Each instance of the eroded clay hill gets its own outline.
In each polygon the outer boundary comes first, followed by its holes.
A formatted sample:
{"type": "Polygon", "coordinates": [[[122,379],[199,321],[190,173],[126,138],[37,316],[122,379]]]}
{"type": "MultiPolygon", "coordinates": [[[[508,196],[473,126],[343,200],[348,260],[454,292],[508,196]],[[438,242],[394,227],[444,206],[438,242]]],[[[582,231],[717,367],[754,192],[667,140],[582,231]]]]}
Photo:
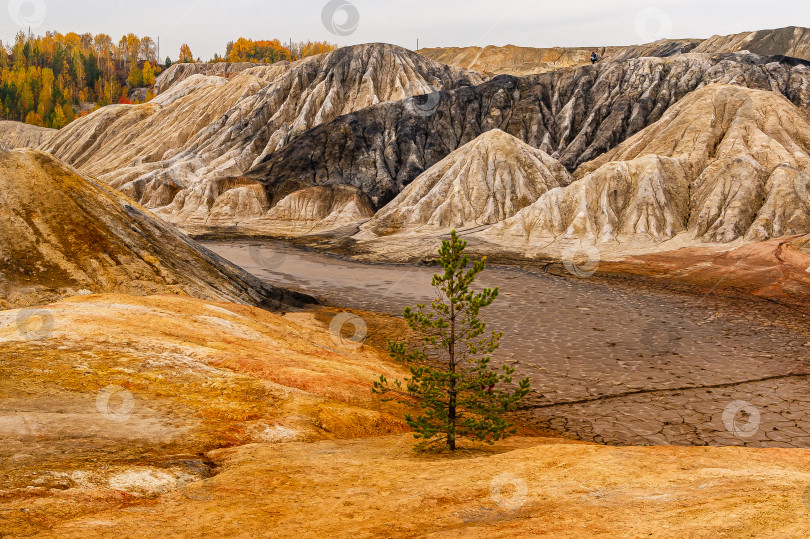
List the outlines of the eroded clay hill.
{"type": "MultiPolygon", "coordinates": [[[[405,432],[404,421],[382,411],[398,409],[379,402],[370,392],[371,381],[381,374],[400,378],[404,372],[368,346],[345,346],[325,328],[318,315],[310,312],[275,314],[255,307],[172,296],[135,297],[126,295],[108,294],[69,298],[37,309],[37,315],[50,318],[46,331],[20,328],[28,310],[0,311],[0,373],[4,382],[0,397],[0,513],[0,532],[5,536],[29,535],[53,526],[57,521],[115,506],[123,500],[151,499],[212,477],[215,464],[204,454],[211,450],[248,444],[347,438],[405,432]],[[27,511],[11,509],[23,503],[27,511]]],[[[369,330],[380,330],[369,320],[369,330]]]]}
{"type": "Polygon", "coordinates": [[[35,148],[47,142],[56,132],[56,130],[13,121],[0,121],[0,148],[6,149],[25,148],[35,148]]]}
{"type": "MultiPolygon", "coordinates": [[[[404,49],[390,45],[375,44],[349,47],[289,64],[283,63],[246,69],[230,79],[197,73],[177,83],[145,105],[107,107],[64,128],[44,149],[86,172],[100,178],[150,208],[166,207],[183,190],[184,195],[166,215],[181,221],[190,213],[194,213],[194,224],[206,224],[205,211],[213,207],[217,199],[206,199],[219,188],[204,183],[241,175],[266,155],[283,147],[300,134],[324,122],[378,103],[430,92],[434,89],[450,89],[482,82],[479,74],[439,64],[404,49]],[[204,207],[187,208],[185,201],[195,201],[205,198],[204,207]]],[[[253,199],[249,204],[260,207],[264,201],[253,199]]],[[[244,217],[254,216],[249,207],[242,206],[247,213],[244,217]]]]}
{"type": "MultiPolygon", "coordinates": [[[[229,62],[220,62],[216,63],[177,63],[164,70],[156,79],[154,85],[154,90],[156,94],[163,93],[171,87],[194,75],[215,76],[226,78],[232,78],[243,71],[268,65],[248,62],[233,63],[229,62]]],[[[283,61],[273,64],[279,67],[287,67],[290,62],[283,61]]]]}
{"type": "Polygon", "coordinates": [[[204,299],[273,307],[301,305],[309,299],[305,296],[270,287],[179,233],[171,226],[154,217],[144,208],[124,197],[108,186],[78,173],[51,156],[38,150],[0,151],[0,307],[40,305],[62,297],[84,293],[117,292],[136,295],[159,294],[188,295],[204,299]]]}
{"type": "Polygon", "coordinates": [[[716,83],[771,91],[783,95],[801,110],[810,110],[810,68],[805,64],[745,54],[687,54],[666,58],[643,58],[520,78],[501,76],[483,84],[399,102],[377,105],[318,126],[297,138],[296,143],[266,156],[247,176],[262,182],[270,193],[280,185],[350,185],[369,195],[377,208],[384,206],[419,175],[457,149],[491,129],[500,129],[559,160],[570,172],[605,153],[661,118],[670,107],[695,90],[716,83]],[[431,113],[423,111],[429,104],[431,113]]]}
{"type": "Polygon", "coordinates": [[[466,229],[499,222],[511,216],[532,203],[549,190],[570,184],[573,179],[566,169],[556,160],[505,132],[496,129],[487,132],[455,151],[421,175],[409,185],[391,202],[380,210],[369,223],[363,225],[362,230],[381,235],[406,232],[435,232],[466,229]]]}
{"type": "Polygon", "coordinates": [[[568,187],[551,191],[511,218],[481,234],[497,244],[519,244],[528,247],[569,239],[601,244],[618,242],[626,249],[634,245],[668,240],[682,234],[701,243],[729,243],[739,239],[754,241],[807,232],[810,228],[810,126],[808,115],[778,93],[715,84],[693,92],[666,113],[663,118],[604,155],[580,167],[575,174],[578,179],[568,187]]]}

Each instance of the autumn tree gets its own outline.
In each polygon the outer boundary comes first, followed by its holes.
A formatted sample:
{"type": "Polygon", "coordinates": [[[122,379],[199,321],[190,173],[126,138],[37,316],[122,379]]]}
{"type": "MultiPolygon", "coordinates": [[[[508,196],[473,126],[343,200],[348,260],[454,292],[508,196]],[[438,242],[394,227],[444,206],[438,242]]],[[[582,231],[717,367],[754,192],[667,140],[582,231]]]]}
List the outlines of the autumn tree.
{"type": "Polygon", "coordinates": [[[324,41],[309,41],[305,42],[301,42],[293,43],[291,51],[293,55],[294,59],[301,59],[307,57],[330,52],[336,49],[337,45],[324,41]]]}
{"type": "Polygon", "coordinates": [[[25,119],[25,123],[28,124],[43,127],[44,123],[42,118],[39,114],[34,111],[30,111],[27,115],[25,119]]]}
{"type": "Polygon", "coordinates": [[[131,61],[130,66],[129,73],[127,81],[130,88],[142,86],[142,72],[138,65],[137,61],[134,57],[131,61]]]}
{"type": "Polygon", "coordinates": [[[155,72],[151,65],[149,61],[146,61],[143,67],[142,74],[142,84],[145,86],[150,86],[154,85],[155,81],[155,72]]]}
{"type": "Polygon", "coordinates": [[[194,58],[192,54],[191,50],[188,44],[182,44],[180,50],[180,54],[178,62],[181,63],[194,63],[194,58]]]}
{"type": "Polygon", "coordinates": [[[491,443],[516,433],[516,428],[505,418],[530,391],[529,379],[525,378],[511,388],[515,368],[505,365],[498,369],[491,366],[491,356],[499,346],[502,333],[486,333],[486,324],[480,312],[494,302],[499,292],[497,288],[475,291],[472,287],[478,274],[485,270],[485,258],[472,263],[464,253],[467,244],[452,230],[450,239],[442,242],[438,261],[444,271],[434,276],[432,282],[437,294],[428,311],[421,303],[414,311],[410,306],[404,310],[404,317],[410,327],[419,337],[420,345],[413,348],[402,342],[388,341],[390,357],[409,366],[410,378],[389,382],[384,375],[373,384],[373,391],[381,395],[394,394],[394,398],[422,410],[418,416],[406,415],[406,422],[414,431],[414,437],[423,440],[415,446],[419,450],[444,447],[455,451],[458,438],[464,437],[491,443]]]}
{"type": "Polygon", "coordinates": [[[66,125],[67,121],[62,107],[56,107],[53,118],[52,123],[52,127],[56,129],[60,129],[66,125]]]}

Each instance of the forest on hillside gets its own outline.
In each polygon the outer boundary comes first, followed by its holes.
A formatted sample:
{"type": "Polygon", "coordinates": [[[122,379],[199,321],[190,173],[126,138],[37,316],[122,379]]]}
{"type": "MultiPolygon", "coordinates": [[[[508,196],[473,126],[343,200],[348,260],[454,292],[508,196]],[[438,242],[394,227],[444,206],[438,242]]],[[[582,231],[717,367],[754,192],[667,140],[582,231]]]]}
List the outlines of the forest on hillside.
{"type": "MultiPolygon", "coordinates": [[[[148,36],[142,37],[129,33],[116,42],[107,34],[87,34],[48,32],[41,36],[27,35],[20,31],[15,37],[14,43],[6,45],[0,41],[0,115],[4,119],[58,129],[99,107],[115,103],[138,103],[130,98],[130,91],[135,88],[147,88],[153,85],[156,77],[164,68],[172,64],[171,58],[166,58],[164,65],[160,66],[156,41],[148,36]]],[[[294,60],[333,50],[337,47],[326,42],[294,42],[284,45],[278,39],[257,41],[241,38],[228,43],[223,57],[216,54],[209,62],[241,62],[272,63],[284,60],[294,60]]],[[[200,62],[200,58],[195,59],[188,44],[183,44],[178,57],[179,62],[200,62]]],[[[142,97],[145,102],[152,98],[152,93],[148,91],[142,97]]]]}

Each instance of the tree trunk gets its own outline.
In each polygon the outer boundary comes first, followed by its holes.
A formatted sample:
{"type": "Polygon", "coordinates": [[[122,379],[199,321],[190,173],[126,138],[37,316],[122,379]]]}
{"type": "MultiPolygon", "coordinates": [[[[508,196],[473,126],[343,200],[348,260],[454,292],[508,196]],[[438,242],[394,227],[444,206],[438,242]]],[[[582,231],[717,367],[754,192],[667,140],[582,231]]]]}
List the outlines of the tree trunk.
{"type": "Polygon", "coordinates": [[[450,310],[450,329],[449,352],[449,366],[452,378],[451,378],[449,394],[448,419],[447,447],[453,452],[456,448],[455,430],[456,422],[456,381],[454,376],[455,372],[455,342],[456,338],[455,327],[455,320],[456,316],[453,298],[455,290],[455,286],[451,286],[450,310]]]}

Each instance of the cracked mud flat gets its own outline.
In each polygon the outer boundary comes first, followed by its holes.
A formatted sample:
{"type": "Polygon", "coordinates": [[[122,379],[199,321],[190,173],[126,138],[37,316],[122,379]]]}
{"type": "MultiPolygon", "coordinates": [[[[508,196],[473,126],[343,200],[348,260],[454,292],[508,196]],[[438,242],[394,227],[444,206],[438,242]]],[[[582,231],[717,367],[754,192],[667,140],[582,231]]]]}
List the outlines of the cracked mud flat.
{"type": "MultiPolygon", "coordinates": [[[[501,297],[487,312],[493,328],[504,332],[503,343],[494,360],[515,365],[519,374],[530,376],[534,390],[524,414],[535,425],[585,440],[614,444],[739,445],[758,447],[810,447],[810,367],[810,333],[803,313],[763,302],[674,293],[588,279],[569,279],[508,267],[490,267],[481,278],[481,285],[500,287],[501,297]]],[[[436,268],[413,265],[371,265],[295,248],[279,242],[250,241],[204,242],[207,247],[272,284],[307,291],[318,290],[324,302],[351,308],[399,315],[405,306],[428,301],[434,296],[429,281],[436,268]]]]}

